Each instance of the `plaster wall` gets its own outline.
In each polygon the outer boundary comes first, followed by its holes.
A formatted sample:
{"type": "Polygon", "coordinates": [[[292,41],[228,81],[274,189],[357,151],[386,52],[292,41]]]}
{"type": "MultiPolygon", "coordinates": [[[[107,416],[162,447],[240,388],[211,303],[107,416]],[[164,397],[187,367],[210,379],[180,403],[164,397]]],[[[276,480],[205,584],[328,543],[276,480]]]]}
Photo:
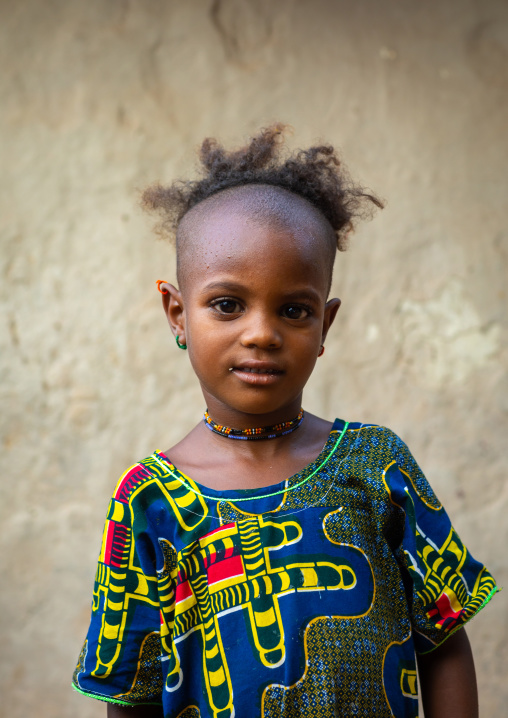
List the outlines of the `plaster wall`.
{"type": "MultiPolygon", "coordinates": [[[[1,600],[0,714],[12,718],[92,718],[105,715],[105,706],[75,694],[68,685],[87,625],[92,584],[106,506],[118,475],[135,460],[170,445],[198,420],[204,407],[185,354],[176,350],[162,314],[154,279],[175,277],[172,251],[151,236],[150,222],[138,208],[138,190],[154,180],[168,181],[193,172],[195,147],[208,134],[235,145],[262,125],[278,118],[295,126],[294,147],[322,138],[339,146],[354,176],[387,199],[387,208],[355,234],[349,252],[338,257],[333,290],[344,303],[306,395],[305,407],[322,415],[386,424],[405,438],[473,553],[487,563],[501,585],[507,585],[508,487],[505,477],[508,397],[506,328],[508,249],[507,211],[508,5],[501,0],[358,0],[189,0],[73,0],[0,0],[0,198],[1,272],[2,480],[0,488],[1,600]]],[[[479,678],[482,716],[507,715],[508,598],[502,593],[469,627],[479,678]]]]}

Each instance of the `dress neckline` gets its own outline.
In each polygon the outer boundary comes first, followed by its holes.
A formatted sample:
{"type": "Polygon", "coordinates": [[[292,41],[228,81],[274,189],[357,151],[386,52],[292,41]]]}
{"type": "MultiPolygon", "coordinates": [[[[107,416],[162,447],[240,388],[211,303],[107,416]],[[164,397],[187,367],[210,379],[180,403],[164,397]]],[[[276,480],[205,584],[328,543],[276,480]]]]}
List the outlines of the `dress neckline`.
{"type": "Polygon", "coordinates": [[[173,477],[189,489],[204,498],[219,501],[245,501],[258,498],[267,498],[278,494],[282,494],[306,481],[326,464],[340,443],[348,428],[348,423],[337,418],[333,424],[324,446],[315,459],[298,472],[290,477],[275,484],[257,488],[216,490],[201,484],[179,470],[165,453],[161,451],[156,451],[154,456],[159,458],[168,468],[173,477]]]}

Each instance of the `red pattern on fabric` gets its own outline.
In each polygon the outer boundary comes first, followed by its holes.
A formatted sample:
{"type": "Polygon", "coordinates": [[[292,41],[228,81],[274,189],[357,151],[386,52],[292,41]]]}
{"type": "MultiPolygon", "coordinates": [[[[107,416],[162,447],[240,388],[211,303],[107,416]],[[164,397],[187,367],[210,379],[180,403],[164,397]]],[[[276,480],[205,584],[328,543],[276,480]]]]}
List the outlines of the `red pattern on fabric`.
{"type": "Polygon", "coordinates": [[[207,571],[208,581],[208,585],[230,578],[243,575],[245,574],[242,560],[240,554],[229,558],[226,558],[210,566],[207,571]]]}
{"type": "Polygon", "coordinates": [[[176,604],[188,598],[192,595],[192,589],[190,585],[189,581],[185,581],[177,585],[176,590],[176,604]]]}
{"type": "Polygon", "coordinates": [[[449,625],[449,624],[453,625],[457,622],[461,615],[462,609],[458,611],[454,611],[451,605],[450,600],[447,594],[444,591],[435,602],[436,608],[428,612],[428,617],[439,616],[441,620],[436,621],[436,625],[440,626],[444,624],[449,625]]]}
{"type": "Polygon", "coordinates": [[[114,497],[115,499],[124,503],[128,503],[129,497],[136,485],[140,483],[150,475],[147,469],[138,464],[129,471],[127,472],[115,491],[114,497]]]}

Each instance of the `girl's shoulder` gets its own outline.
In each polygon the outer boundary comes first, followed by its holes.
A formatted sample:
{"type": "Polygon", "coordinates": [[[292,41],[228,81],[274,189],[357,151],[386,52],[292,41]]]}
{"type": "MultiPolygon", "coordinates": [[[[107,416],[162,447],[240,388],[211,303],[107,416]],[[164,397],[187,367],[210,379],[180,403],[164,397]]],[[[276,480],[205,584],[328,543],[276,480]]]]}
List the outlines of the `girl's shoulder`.
{"type": "Polygon", "coordinates": [[[161,460],[162,452],[155,451],[149,456],[137,462],[124,471],[118,480],[112,496],[112,500],[127,504],[135,495],[139,495],[145,487],[146,487],[156,479],[165,477],[168,473],[168,466],[165,466],[161,460]]]}
{"type": "Polygon", "coordinates": [[[350,447],[351,443],[356,447],[361,447],[365,450],[384,452],[393,452],[398,455],[409,453],[409,449],[401,437],[391,429],[385,426],[370,423],[355,421],[346,421],[337,417],[333,425],[332,432],[342,437],[350,447]]]}

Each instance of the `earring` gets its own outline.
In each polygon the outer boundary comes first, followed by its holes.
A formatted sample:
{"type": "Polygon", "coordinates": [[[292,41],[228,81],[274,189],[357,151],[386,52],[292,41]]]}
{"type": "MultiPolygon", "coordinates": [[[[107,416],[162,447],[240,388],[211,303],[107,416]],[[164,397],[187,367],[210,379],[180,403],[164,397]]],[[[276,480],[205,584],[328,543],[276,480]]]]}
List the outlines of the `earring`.
{"type": "Polygon", "coordinates": [[[181,344],[179,341],[179,335],[176,335],[175,340],[176,338],[176,343],[178,347],[179,348],[183,350],[187,350],[187,345],[185,344],[181,344]]]}
{"type": "Polygon", "coordinates": [[[325,351],[324,345],[321,345],[320,349],[318,353],[318,357],[322,356],[324,353],[324,349],[325,351]]]}
{"type": "Polygon", "coordinates": [[[160,286],[161,284],[166,283],[166,280],[156,280],[156,283],[158,291],[162,294],[166,294],[170,293],[165,289],[161,289],[160,286]]]}

